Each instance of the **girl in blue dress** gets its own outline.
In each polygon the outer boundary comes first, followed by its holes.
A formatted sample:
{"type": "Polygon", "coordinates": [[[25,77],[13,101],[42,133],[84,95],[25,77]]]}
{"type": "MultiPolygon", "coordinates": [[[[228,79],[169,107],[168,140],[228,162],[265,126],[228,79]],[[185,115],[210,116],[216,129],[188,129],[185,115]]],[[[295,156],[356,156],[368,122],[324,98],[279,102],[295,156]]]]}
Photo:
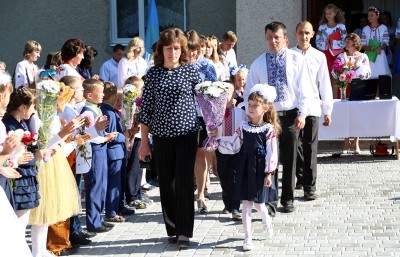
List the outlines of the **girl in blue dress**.
{"type": "MultiPolygon", "coordinates": [[[[29,145],[26,149],[28,153],[23,154],[18,160],[18,167],[16,170],[23,176],[13,181],[13,193],[17,215],[25,231],[25,229],[28,223],[30,214],[30,210],[38,206],[40,197],[38,190],[38,182],[36,176],[37,175],[36,160],[41,158],[46,154],[51,154],[50,150],[38,150],[37,145],[29,145]]],[[[10,101],[7,107],[3,121],[7,132],[22,129],[25,131],[30,131],[30,130],[25,120],[28,120],[34,111],[34,104],[35,96],[32,90],[27,87],[20,87],[10,94],[10,101]]]]}
{"type": "Polygon", "coordinates": [[[241,126],[236,132],[236,136],[230,139],[220,141],[219,151],[226,154],[231,154],[239,152],[238,163],[237,167],[234,171],[234,179],[233,200],[242,200],[242,216],[245,238],[243,245],[243,250],[248,251],[252,249],[251,221],[251,216],[253,204],[262,217],[263,228],[268,238],[272,236],[273,231],[271,218],[265,205],[266,202],[276,201],[278,199],[277,188],[273,182],[278,163],[277,136],[281,130],[277,114],[274,107],[274,101],[276,98],[276,89],[266,84],[258,84],[252,88],[249,96],[247,109],[248,121],[243,121],[241,126]]]}

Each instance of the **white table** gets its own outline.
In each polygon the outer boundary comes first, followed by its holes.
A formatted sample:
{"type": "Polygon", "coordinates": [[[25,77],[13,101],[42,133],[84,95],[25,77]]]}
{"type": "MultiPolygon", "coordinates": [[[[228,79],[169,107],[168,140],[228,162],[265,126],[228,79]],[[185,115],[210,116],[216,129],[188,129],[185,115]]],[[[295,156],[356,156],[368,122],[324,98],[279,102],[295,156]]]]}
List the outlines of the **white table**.
{"type": "Polygon", "coordinates": [[[319,140],[334,139],[353,137],[390,137],[392,142],[396,142],[396,151],[398,159],[400,158],[399,150],[400,128],[400,100],[396,97],[391,98],[393,99],[385,100],[351,101],[346,101],[334,100],[334,103],[332,115],[332,122],[331,126],[327,127],[322,126],[323,119],[320,119],[319,134],[319,140]]]}

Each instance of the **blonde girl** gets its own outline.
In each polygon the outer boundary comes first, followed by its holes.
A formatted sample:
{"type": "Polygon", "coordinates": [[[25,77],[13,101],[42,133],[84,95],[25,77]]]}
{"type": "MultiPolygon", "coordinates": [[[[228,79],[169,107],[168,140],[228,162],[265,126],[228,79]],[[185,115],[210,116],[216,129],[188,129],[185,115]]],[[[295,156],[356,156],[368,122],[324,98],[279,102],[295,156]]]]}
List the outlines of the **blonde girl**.
{"type": "MultiPolygon", "coordinates": [[[[343,51],[345,38],[347,34],[346,28],[344,24],[345,20],[343,11],[333,4],[329,4],[324,7],[320,21],[320,25],[316,34],[316,48],[322,51],[325,55],[327,59],[328,68],[329,72],[332,68],[333,63],[339,53],[343,51]],[[339,33],[341,38],[337,37],[331,36],[332,34],[336,34],[339,33]]],[[[333,94],[337,99],[337,94],[336,90],[333,90],[333,94]]]]}

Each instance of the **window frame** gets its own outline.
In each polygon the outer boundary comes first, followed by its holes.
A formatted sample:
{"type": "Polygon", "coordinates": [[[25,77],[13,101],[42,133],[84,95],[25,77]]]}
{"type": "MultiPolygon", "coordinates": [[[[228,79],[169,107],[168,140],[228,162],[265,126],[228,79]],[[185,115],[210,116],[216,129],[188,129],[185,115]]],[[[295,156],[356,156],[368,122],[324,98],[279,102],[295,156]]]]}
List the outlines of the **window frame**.
{"type": "MultiPolygon", "coordinates": [[[[118,37],[118,33],[117,10],[117,0],[109,0],[109,6],[110,14],[109,12],[110,20],[109,24],[110,28],[110,34],[109,32],[110,40],[110,45],[113,46],[117,44],[127,45],[132,38],[122,38],[118,37]]],[[[139,36],[144,39],[145,37],[145,7],[144,0],[137,0],[138,4],[139,12],[138,10],[139,19],[138,17],[139,25],[139,36]]],[[[183,30],[185,31],[187,22],[186,0],[181,0],[183,3],[183,22],[184,26],[183,30]]]]}

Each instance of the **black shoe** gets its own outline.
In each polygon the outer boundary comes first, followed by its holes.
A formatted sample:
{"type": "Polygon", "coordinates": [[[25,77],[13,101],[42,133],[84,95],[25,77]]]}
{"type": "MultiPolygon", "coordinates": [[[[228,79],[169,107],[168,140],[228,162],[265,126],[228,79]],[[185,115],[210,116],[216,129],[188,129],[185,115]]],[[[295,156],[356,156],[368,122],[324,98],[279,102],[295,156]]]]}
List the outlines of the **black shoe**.
{"type": "Polygon", "coordinates": [[[101,226],[92,230],[87,230],[89,231],[97,233],[102,233],[110,231],[112,228],[110,227],[108,227],[104,225],[101,226]]]}
{"type": "Polygon", "coordinates": [[[296,184],[295,189],[298,190],[302,189],[304,187],[300,184],[296,184]]]}
{"type": "Polygon", "coordinates": [[[115,225],[105,221],[103,221],[102,225],[105,227],[113,228],[115,225]]]}
{"type": "Polygon", "coordinates": [[[221,214],[229,214],[230,212],[228,209],[224,208],[221,212],[221,214]]]}
{"type": "Polygon", "coordinates": [[[276,215],[276,209],[275,205],[267,203],[266,202],[266,207],[268,211],[269,217],[270,215],[273,219],[276,215]]]}
{"type": "Polygon", "coordinates": [[[67,249],[65,249],[59,252],[58,255],[59,256],[67,256],[75,254],[78,250],[79,246],[72,246],[71,248],[67,249]]]}
{"type": "Polygon", "coordinates": [[[293,204],[294,203],[286,203],[288,204],[283,204],[282,207],[283,207],[282,210],[283,213],[289,213],[294,212],[295,208],[293,204]]]}
{"type": "Polygon", "coordinates": [[[311,191],[309,192],[304,192],[304,199],[308,201],[312,201],[317,199],[317,194],[316,196],[315,192],[311,191]]]}
{"type": "Polygon", "coordinates": [[[175,236],[172,236],[168,238],[168,243],[171,244],[177,244],[178,240],[179,239],[175,236]]]}
{"type": "Polygon", "coordinates": [[[177,241],[179,250],[184,250],[188,249],[189,245],[190,245],[190,241],[188,240],[179,240],[177,241]]]}
{"type": "Polygon", "coordinates": [[[96,236],[96,233],[90,232],[84,229],[79,233],[80,238],[81,237],[86,238],[90,238],[96,236]]]}
{"type": "Polygon", "coordinates": [[[70,241],[72,245],[88,245],[93,242],[89,239],[88,239],[76,234],[71,234],[69,238],[70,241]]]}
{"type": "Polygon", "coordinates": [[[132,208],[132,209],[124,207],[124,208],[120,210],[119,215],[122,216],[130,216],[135,214],[135,209],[132,208]]]}
{"type": "Polygon", "coordinates": [[[156,187],[159,187],[159,184],[158,179],[152,179],[148,181],[149,184],[156,187]]]}

